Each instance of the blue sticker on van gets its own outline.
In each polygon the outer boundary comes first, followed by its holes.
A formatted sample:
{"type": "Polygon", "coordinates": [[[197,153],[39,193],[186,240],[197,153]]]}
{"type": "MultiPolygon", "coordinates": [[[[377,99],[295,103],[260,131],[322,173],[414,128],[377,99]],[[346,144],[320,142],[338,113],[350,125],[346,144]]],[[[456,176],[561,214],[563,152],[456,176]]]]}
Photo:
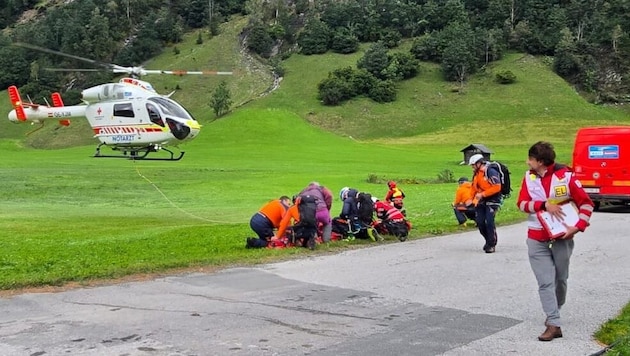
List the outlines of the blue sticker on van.
{"type": "Polygon", "coordinates": [[[589,149],[589,159],[619,159],[619,145],[592,145],[588,147],[589,149]]]}

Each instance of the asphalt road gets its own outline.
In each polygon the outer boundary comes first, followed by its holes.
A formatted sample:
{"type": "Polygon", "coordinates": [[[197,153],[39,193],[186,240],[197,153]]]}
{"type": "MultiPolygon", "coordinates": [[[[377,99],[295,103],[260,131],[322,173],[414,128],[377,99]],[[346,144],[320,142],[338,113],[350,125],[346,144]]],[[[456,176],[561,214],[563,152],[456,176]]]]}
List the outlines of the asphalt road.
{"type": "Polygon", "coordinates": [[[170,355],[548,355],[589,355],[601,349],[591,336],[602,323],[615,316],[630,299],[629,212],[611,211],[594,213],[591,227],[583,234],[578,234],[572,262],[567,302],[562,311],[564,337],[550,342],[538,342],[537,337],[544,329],[544,316],[539,303],[536,284],[527,260],[524,224],[500,227],[497,254],[483,254],[481,235],[471,229],[459,234],[390,244],[250,268],[227,269],[217,273],[176,275],[149,281],[71,290],[63,292],[23,294],[0,300],[0,355],[170,355]]]}

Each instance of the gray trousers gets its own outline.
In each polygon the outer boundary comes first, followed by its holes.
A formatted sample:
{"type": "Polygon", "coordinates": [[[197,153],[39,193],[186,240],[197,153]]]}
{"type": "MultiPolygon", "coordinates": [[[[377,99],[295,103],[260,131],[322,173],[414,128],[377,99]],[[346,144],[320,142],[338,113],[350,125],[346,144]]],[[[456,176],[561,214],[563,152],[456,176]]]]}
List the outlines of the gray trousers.
{"type": "Polygon", "coordinates": [[[569,276],[569,264],[574,245],[573,239],[565,240],[558,239],[554,241],[550,249],[550,242],[540,242],[527,237],[528,254],[531,267],[538,283],[538,290],[543,310],[547,317],[547,323],[554,326],[561,326],[560,314],[559,311],[566,299],[567,287],[567,280],[569,276]]]}

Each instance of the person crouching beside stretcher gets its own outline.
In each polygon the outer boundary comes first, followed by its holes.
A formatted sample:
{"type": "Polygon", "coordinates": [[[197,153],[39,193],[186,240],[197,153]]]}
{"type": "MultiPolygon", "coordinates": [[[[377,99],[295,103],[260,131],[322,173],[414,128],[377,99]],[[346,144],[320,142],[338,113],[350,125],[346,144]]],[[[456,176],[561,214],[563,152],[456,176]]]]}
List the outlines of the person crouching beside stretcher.
{"type": "Polygon", "coordinates": [[[411,225],[406,219],[400,210],[392,206],[373,197],[374,203],[374,209],[378,220],[374,223],[374,227],[379,234],[383,234],[396,236],[401,241],[406,241],[411,225]]]}
{"type": "Polygon", "coordinates": [[[461,177],[458,181],[459,186],[456,191],[455,198],[452,204],[455,216],[460,226],[465,227],[467,224],[467,220],[475,221],[476,214],[475,212],[474,193],[472,190],[472,185],[466,177],[461,177]]]}

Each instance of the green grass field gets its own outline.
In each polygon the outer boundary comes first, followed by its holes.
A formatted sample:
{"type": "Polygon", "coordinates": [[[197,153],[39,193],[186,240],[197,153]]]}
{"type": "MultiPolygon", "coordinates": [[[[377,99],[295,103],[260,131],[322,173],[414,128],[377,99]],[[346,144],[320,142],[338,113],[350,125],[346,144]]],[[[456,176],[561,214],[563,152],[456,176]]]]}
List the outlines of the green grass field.
{"type": "MultiPolygon", "coordinates": [[[[513,53],[470,80],[464,91],[452,92],[453,84],[442,81],[437,66],[423,62],[421,76],[400,84],[398,101],[382,105],[363,98],[353,100],[340,107],[324,107],[316,99],[316,85],[332,69],[353,65],[362,53],[350,55],[292,56],[284,65],[286,72],[279,89],[264,97],[259,97],[273,82],[267,69],[251,58],[242,58],[237,36],[247,19],[239,18],[223,26],[221,35],[195,45],[196,33],[189,34],[179,46],[179,55],[169,49],[145,66],[149,68],[234,70],[235,75],[226,78],[191,76],[179,77],[157,76],[147,77],[158,91],[166,93],[180,86],[174,97],[185,105],[204,126],[198,139],[181,148],[188,152],[182,161],[174,163],[91,158],[96,144],[86,120],[74,120],[68,129],[49,124],[32,133],[37,126],[12,124],[5,120],[0,121],[0,149],[4,154],[0,165],[3,181],[0,193],[5,198],[0,213],[0,242],[4,252],[0,259],[0,289],[57,284],[202,265],[217,266],[259,262],[305,252],[301,251],[253,251],[242,248],[249,231],[248,220],[264,202],[282,195],[292,195],[314,179],[336,191],[347,185],[383,197],[387,188],[383,182],[392,179],[419,184],[401,184],[407,195],[406,204],[413,226],[412,239],[458,231],[450,206],[457,183],[438,183],[438,175],[471,176],[470,167],[458,164],[464,159],[460,150],[471,143],[482,143],[494,150],[494,157],[508,164],[513,172],[514,189],[518,191],[527,148],[537,140],[551,140],[556,146],[560,161],[570,162],[573,138],[578,126],[630,123],[628,115],[617,109],[590,105],[549,69],[544,59],[513,53]],[[247,103],[221,119],[214,118],[208,105],[210,94],[220,80],[227,80],[236,104],[247,103]],[[492,72],[508,69],[517,75],[517,84],[504,86],[494,83],[492,72]]],[[[497,221],[506,225],[525,218],[516,210],[513,197],[505,203],[497,221]]],[[[10,109],[8,100],[1,100],[0,112],[7,113],[10,109]]],[[[333,215],[342,208],[338,199],[333,206],[333,215]]]]}

